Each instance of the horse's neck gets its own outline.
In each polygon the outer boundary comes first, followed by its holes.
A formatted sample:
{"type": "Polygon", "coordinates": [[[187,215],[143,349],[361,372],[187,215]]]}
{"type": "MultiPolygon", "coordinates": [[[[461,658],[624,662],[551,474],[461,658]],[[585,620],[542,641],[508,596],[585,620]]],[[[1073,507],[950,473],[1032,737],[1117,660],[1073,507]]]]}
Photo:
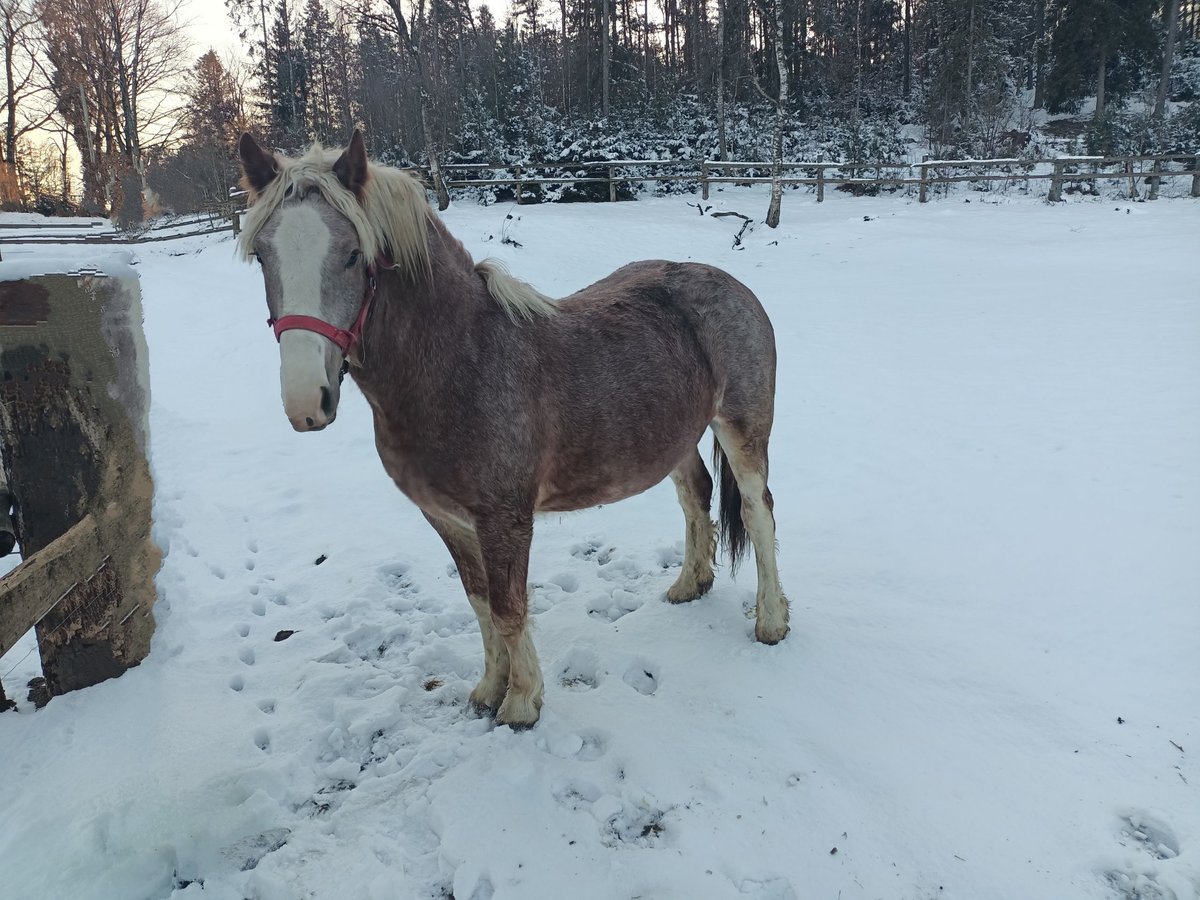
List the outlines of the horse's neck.
{"type": "Polygon", "coordinates": [[[376,305],[364,337],[364,366],[354,374],[357,382],[377,410],[399,410],[400,406],[422,402],[443,380],[453,377],[461,356],[468,351],[490,299],[466,249],[435,219],[430,220],[428,233],[431,259],[431,272],[414,274],[386,271],[380,273],[376,305]]]}

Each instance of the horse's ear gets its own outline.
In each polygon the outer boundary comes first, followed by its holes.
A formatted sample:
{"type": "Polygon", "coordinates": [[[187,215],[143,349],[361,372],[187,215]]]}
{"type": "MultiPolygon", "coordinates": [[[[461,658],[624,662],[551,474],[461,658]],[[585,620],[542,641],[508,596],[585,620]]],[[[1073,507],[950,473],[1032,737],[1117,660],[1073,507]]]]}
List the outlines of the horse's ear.
{"type": "Polygon", "coordinates": [[[334,164],[333,169],[341,184],[357,196],[361,197],[362,189],[366,182],[368,173],[368,165],[364,142],[360,130],[356,128],[353,133],[347,148],[334,164]]]}
{"type": "Polygon", "coordinates": [[[243,133],[238,144],[238,150],[243,172],[243,185],[254,194],[261,192],[278,175],[278,166],[273,156],[262,149],[248,133],[243,133]]]}

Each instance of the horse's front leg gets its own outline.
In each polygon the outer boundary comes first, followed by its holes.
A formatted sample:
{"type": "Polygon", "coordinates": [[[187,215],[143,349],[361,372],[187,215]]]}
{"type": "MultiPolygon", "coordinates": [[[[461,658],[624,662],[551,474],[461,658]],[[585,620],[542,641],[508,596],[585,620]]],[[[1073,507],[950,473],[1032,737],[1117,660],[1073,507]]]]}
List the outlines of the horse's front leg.
{"type": "Polygon", "coordinates": [[[517,728],[531,727],[537,722],[543,701],[543,680],[537,655],[529,632],[527,582],[528,560],[533,528],[532,511],[515,512],[505,508],[477,518],[476,529],[488,586],[488,598],[492,624],[508,652],[509,666],[507,692],[497,714],[497,722],[517,728]]]}
{"type": "Polygon", "coordinates": [[[469,702],[476,711],[494,714],[500,706],[506,694],[509,678],[509,657],[507,648],[492,623],[488,598],[488,584],[475,531],[462,525],[433,517],[426,513],[426,518],[442,538],[451,555],[466,593],[479,622],[484,649],[484,671],[481,679],[470,694],[469,702]]]}

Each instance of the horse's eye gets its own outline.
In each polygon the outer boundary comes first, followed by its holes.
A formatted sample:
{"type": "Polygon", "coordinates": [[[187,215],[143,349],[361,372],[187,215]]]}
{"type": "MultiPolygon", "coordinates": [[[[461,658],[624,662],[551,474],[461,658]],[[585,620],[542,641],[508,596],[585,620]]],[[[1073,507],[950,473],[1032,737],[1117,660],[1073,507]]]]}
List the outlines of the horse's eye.
{"type": "Polygon", "coordinates": [[[360,250],[354,250],[350,255],[348,260],[345,265],[346,269],[353,267],[357,262],[360,256],[360,250]]]}
{"type": "Polygon", "coordinates": [[[259,253],[255,251],[254,255],[254,259],[261,265],[262,263],[262,259],[259,253]]]}

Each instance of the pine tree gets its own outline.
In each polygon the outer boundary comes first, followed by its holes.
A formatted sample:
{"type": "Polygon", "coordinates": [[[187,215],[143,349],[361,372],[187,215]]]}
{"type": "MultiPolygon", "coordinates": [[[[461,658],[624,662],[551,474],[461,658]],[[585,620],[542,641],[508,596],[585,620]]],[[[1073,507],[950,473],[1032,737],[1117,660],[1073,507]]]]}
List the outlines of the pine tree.
{"type": "Polygon", "coordinates": [[[1098,121],[1104,117],[1109,99],[1127,92],[1134,82],[1129,71],[1118,66],[1122,60],[1145,63],[1153,56],[1157,44],[1153,24],[1156,0],[1057,0],[1054,11],[1057,20],[1052,39],[1053,62],[1049,78],[1047,101],[1051,111],[1062,111],[1091,92],[1096,96],[1095,116],[1098,121]]]}

